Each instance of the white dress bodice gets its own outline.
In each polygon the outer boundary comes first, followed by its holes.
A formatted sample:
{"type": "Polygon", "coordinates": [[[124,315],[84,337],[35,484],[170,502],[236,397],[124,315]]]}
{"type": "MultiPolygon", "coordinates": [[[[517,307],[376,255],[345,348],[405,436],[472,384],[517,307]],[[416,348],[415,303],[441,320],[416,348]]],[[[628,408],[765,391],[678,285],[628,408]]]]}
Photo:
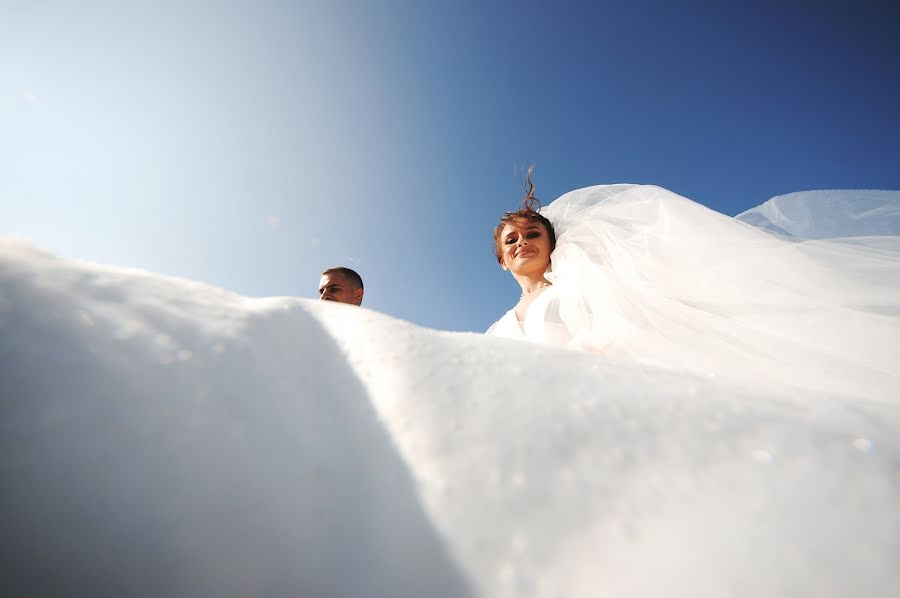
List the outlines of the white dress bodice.
{"type": "Polygon", "coordinates": [[[538,343],[556,346],[568,346],[572,338],[567,328],[560,317],[560,301],[558,289],[554,286],[550,286],[541,293],[530,305],[522,322],[518,320],[514,308],[506,312],[501,319],[494,323],[485,334],[500,337],[527,340],[538,343]]]}

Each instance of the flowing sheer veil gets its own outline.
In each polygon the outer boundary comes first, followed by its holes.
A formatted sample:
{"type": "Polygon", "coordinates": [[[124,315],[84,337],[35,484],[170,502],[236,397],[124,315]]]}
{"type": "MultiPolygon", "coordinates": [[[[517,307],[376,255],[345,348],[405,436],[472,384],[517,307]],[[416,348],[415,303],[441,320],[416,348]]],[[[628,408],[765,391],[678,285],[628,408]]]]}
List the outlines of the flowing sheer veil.
{"type": "Polygon", "coordinates": [[[721,214],[664,189],[639,185],[608,185],[577,190],[564,195],[541,211],[555,226],[558,239],[549,276],[560,289],[560,316],[574,334],[573,346],[602,353],[609,358],[693,371],[701,376],[725,376],[741,384],[775,384],[823,392],[881,398],[900,396],[900,237],[864,237],[824,240],[808,240],[780,236],[721,214]]]}

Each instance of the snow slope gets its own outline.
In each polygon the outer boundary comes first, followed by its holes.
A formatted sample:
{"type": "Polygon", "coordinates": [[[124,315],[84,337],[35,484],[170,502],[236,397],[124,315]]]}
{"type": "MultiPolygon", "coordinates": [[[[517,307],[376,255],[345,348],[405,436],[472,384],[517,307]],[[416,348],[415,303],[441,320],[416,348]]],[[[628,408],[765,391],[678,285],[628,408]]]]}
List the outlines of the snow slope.
{"type": "Polygon", "coordinates": [[[761,228],[784,235],[808,239],[838,238],[877,235],[900,235],[900,191],[870,190],[828,190],[798,192],[774,197],[761,205],[739,214],[735,218],[761,228]]]}
{"type": "Polygon", "coordinates": [[[900,402],[784,394],[775,387],[732,387],[723,381],[478,335],[426,330],[362,308],[287,298],[250,299],[196,283],[137,271],[66,261],[13,239],[0,243],[0,478],[2,485],[0,551],[2,595],[270,596],[348,597],[461,596],[893,596],[900,585],[900,402]]]}

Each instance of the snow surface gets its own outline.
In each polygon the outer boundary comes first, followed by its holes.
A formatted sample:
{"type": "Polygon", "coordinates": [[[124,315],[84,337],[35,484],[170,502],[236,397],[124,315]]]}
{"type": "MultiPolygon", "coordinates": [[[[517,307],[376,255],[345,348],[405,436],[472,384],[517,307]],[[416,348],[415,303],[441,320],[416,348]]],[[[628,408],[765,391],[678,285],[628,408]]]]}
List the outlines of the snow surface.
{"type": "Polygon", "coordinates": [[[900,583],[900,402],[792,394],[765,387],[736,387],[719,380],[481,335],[427,330],[362,308],[291,298],[250,299],[190,281],[60,259],[18,240],[0,241],[0,472],[2,483],[0,551],[2,595],[40,595],[398,597],[613,596],[895,596],[900,583]]]}
{"type": "Polygon", "coordinates": [[[806,239],[817,239],[883,235],[900,235],[900,191],[874,190],[827,190],[823,191],[804,191],[774,197],[761,205],[739,214],[735,218],[771,232],[806,239]]]}

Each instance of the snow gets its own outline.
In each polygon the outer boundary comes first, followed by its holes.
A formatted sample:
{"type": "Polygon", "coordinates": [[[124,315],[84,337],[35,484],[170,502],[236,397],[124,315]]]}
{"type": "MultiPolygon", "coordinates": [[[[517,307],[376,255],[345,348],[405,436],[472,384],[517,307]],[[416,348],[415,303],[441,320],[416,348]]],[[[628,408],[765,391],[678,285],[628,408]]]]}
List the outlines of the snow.
{"type": "Polygon", "coordinates": [[[893,596],[900,585],[900,401],[789,393],[771,385],[737,386],[721,380],[481,335],[427,330],[363,308],[291,298],[251,299],[184,279],[61,259],[19,240],[0,241],[0,351],[2,512],[2,594],[171,596],[288,595],[317,597],[480,596],[893,596]]]}
{"type": "Polygon", "coordinates": [[[874,190],[827,190],[823,191],[804,191],[774,197],[761,205],[739,214],[736,219],[779,234],[808,239],[839,238],[878,235],[900,235],[900,191],[874,190]]]}

